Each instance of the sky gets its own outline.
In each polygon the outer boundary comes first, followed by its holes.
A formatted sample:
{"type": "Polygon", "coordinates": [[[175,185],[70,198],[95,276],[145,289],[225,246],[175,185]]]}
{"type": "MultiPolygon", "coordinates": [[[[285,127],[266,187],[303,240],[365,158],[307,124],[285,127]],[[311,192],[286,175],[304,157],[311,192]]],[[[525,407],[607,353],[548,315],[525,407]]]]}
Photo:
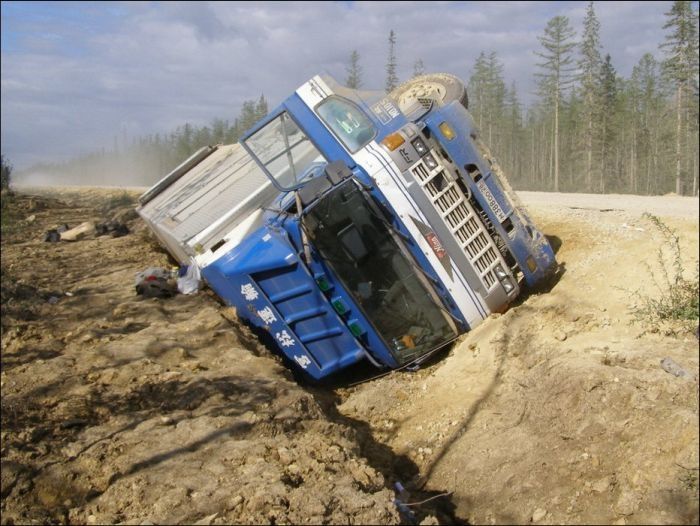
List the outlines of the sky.
{"type": "MultiPolygon", "coordinates": [[[[410,78],[415,60],[421,58],[428,72],[451,72],[467,81],[478,53],[496,51],[503,64],[506,83],[515,82],[522,101],[532,102],[539,40],[549,18],[566,15],[579,36],[587,2],[141,2],[1,2],[1,151],[18,170],[36,163],[61,161],[103,148],[111,149],[115,140],[157,133],[168,133],[186,122],[201,126],[218,117],[232,121],[239,114],[242,102],[264,95],[272,108],[316,73],[326,73],[344,81],[350,52],[358,50],[365,88],[384,88],[389,29],[395,30],[399,78],[410,78]]],[[[595,2],[595,9],[600,22],[603,53],[610,53],[617,72],[626,77],[644,53],[649,52],[659,58],[658,44],[664,40],[663,22],[672,2],[595,2]]]]}

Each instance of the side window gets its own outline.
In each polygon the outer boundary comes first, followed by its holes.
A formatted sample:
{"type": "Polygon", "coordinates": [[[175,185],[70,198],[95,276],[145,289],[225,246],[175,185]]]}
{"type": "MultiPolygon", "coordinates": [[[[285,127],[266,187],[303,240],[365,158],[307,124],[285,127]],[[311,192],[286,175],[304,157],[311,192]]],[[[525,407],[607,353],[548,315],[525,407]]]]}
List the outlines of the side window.
{"type": "Polygon", "coordinates": [[[376,134],[376,130],[370,119],[356,106],[348,101],[337,97],[330,97],[318,105],[317,111],[322,120],[328,125],[337,137],[351,153],[355,153],[373,139],[376,134]]]}
{"type": "Polygon", "coordinates": [[[313,171],[324,158],[305,134],[290,117],[287,112],[283,112],[246,140],[245,144],[260,164],[281,190],[286,191],[297,187],[313,175],[313,171]]]}

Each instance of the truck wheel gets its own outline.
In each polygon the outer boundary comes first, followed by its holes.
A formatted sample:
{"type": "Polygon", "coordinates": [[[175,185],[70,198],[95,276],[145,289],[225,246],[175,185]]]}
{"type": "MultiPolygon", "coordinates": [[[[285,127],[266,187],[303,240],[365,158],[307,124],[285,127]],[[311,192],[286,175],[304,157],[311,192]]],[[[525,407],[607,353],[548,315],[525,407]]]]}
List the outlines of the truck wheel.
{"type": "Polygon", "coordinates": [[[463,82],[457,77],[453,75],[444,73],[436,73],[417,76],[394,89],[389,95],[398,103],[399,107],[402,111],[409,108],[415,100],[426,99],[432,99],[440,105],[444,105],[454,101],[457,101],[468,109],[468,100],[467,91],[463,82]]]}

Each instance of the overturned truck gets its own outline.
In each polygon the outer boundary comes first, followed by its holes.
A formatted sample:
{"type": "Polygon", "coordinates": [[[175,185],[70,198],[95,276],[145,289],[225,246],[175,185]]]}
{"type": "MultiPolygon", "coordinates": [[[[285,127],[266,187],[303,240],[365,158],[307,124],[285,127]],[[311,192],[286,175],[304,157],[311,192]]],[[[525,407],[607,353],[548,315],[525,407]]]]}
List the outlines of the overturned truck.
{"type": "Polygon", "coordinates": [[[141,196],[138,212],[169,251],[183,265],[196,265],[207,284],[249,324],[270,336],[283,356],[313,378],[320,379],[365,359],[381,369],[416,365],[494,312],[504,311],[525,286],[533,286],[547,277],[557,265],[548,240],[532,223],[479,139],[467,108],[467,92],[459,79],[447,74],[420,76],[389,94],[351,90],[326,77],[313,77],[243,136],[239,144],[203,147],[141,196]]]}

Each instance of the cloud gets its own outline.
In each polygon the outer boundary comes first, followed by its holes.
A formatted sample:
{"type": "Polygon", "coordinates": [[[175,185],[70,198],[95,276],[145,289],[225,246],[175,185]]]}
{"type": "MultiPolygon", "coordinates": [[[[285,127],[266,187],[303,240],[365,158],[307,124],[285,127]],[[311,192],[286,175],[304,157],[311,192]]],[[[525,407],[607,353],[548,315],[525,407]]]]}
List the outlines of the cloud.
{"type": "MultiPolygon", "coordinates": [[[[411,76],[414,61],[421,57],[428,71],[449,71],[467,79],[479,51],[496,51],[504,64],[507,83],[515,80],[522,98],[530,102],[538,39],[548,19],[561,13],[570,17],[573,26],[580,29],[586,2],[560,2],[264,2],[69,3],[65,4],[2,2],[2,150],[20,168],[38,161],[60,160],[112,145],[115,136],[167,133],[185,122],[201,125],[216,117],[233,120],[243,101],[264,94],[270,103],[278,103],[312,75],[324,71],[343,81],[348,57],[353,48],[359,52],[365,87],[383,88],[388,30],[396,30],[400,78],[411,76]]],[[[668,2],[603,2],[595,4],[602,25],[602,42],[620,73],[627,76],[644,51],[655,52],[662,37],[663,12],[668,9],[668,2]]]]}

